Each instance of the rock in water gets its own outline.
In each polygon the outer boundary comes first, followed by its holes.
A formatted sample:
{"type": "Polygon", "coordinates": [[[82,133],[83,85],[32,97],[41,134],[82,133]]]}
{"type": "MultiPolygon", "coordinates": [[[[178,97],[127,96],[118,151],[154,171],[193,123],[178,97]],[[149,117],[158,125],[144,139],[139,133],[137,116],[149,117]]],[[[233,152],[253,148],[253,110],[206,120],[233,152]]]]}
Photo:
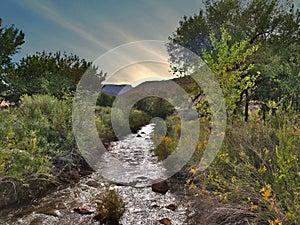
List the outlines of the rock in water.
{"type": "Polygon", "coordinates": [[[175,211],[177,207],[176,206],[175,204],[171,204],[164,207],[170,210],[175,211]]]}
{"type": "Polygon", "coordinates": [[[86,184],[89,186],[96,188],[100,187],[101,185],[96,181],[88,181],[86,184]]]}
{"type": "Polygon", "coordinates": [[[166,194],[169,189],[169,186],[166,180],[158,179],[159,180],[155,180],[152,185],[152,191],[163,194],[166,194]]]}
{"type": "Polygon", "coordinates": [[[43,212],[43,214],[56,217],[60,217],[61,215],[60,211],[58,210],[48,210],[50,211],[43,212]]]}
{"type": "Polygon", "coordinates": [[[80,214],[92,214],[96,211],[95,208],[85,205],[81,206],[76,208],[74,208],[74,211],[80,214]]]}
{"type": "Polygon", "coordinates": [[[159,220],[160,223],[166,225],[172,225],[171,220],[167,218],[162,218],[164,219],[159,220]]]}

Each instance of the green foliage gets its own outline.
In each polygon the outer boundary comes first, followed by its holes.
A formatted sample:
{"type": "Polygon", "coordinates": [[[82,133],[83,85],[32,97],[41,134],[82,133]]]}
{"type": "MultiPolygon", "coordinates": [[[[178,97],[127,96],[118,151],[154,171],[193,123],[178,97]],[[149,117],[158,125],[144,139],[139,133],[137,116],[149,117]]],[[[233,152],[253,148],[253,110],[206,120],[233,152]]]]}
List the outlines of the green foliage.
{"type": "MultiPolygon", "coordinates": [[[[199,13],[189,17],[185,15],[179,23],[179,26],[173,34],[168,38],[171,42],[179,44],[184,47],[201,56],[203,51],[211,50],[212,46],[209,36],[213,33],[220,39],[222,33],[219,28],[223,26],[236,41],[241,41],[249,38],[251,44],[266,43],[274,43],[282,45],[282,49],[293,43],[299,38],[299,11],[296,11],[293,4],[288,0],[281,1],[279,0],[253,0],[245,2],[242,0],[215,0],[204,2],[205,9],[200,9],[199,13]]],[[[171,54],[177,49],[170,49],[172,62],[176,62],[180,61],[180,55],[171,54]]]]}
{"type": "Polygon", "coordinates": [[[105,93],[103,92],[102,92],[97,99],[97,103],[96,104],[97,106],[108,107],[112,107],[114,101],[116,97],[105,93]]]}
{"type": "Polygon", "coordinates": [[[252,54],[259,50],[257,45],[250,46],[249,40],[244,40],[240,42],[232,42],[232,36],[228,34],[227,29],[221,28],[222,33],[220,42],[212,33],[211,40],[213,49],[211,53],[203,51],[203,57],[207,64],[214,74],[220,85],[224,95],[225,99],[226,106],[228,111],[232,111],[235,110],[241,100],[241,97],[245,90],[253,87],[255,83],[258,73],[250,72],[255,66],[252,64],[248,64],[247,61],[252,54]]]}
{"type": "MultiPolygon", "coordinates": [[[[215,38],[221,43],[224,36],[220,27],[224,28],[232,38],[232,43],[236,43],[237,49],[244,49],[239,44],[247,41],[250,49],[255,46],[259,45],[259,49],[248,56],[253,55],[242,61],[247,65],[255,65],[253,71],[260,71],[260,74],[253,73],[249,76],[257,76],[255,80],[251,79],[251,87],[255,81],[254,87],[249,91],[245,91],[245,103],[252,99],[264,104],[270,100],[278,102],[282,99],[287,106],[290,99],[299,110],[299,98],[296,93],[300,89],[299,82],[299,53],[300,31],[300,11],[295,9],[293,1],[287,0],[253,0],[249,1],[237,0],[216,0],[214,1],[205,1],[205,10],[201,9],[198,15],[188,17],[184,16],[177,29],[169,38],[170,42],[168,50],[170,54],[170,59],[174,66],[173,72],[182,75],[186,75],[186,68],[190,65],[184,65],[185,60],[189,55],[183,55],[179,48],[174,47],[173,43],[178,44],[189,49],[200,56],[205,52],[209,52],[216,47],[210,37],[213,33],[215,38]]],[[[228,88],[222,87],[229,90],[234,84],[229,83],[228,88]]],[[[235,62],[229,62],[231,67],[235,67],[235,62]]]]}
{"type": "Polygon", "coordinates": [[[150,116],[144,112],[140,111],[141,110],[132,109],[129,116],[129,123],[131,131],[135,133],[136,132],[144,125],[148,124],[150,121],[150,116]]]}
{"type": "MultiPolygon", "coordinates": [[[[275,220],[280,221],[284,224],[293,224],[300,221],[299,213],[300,211],[299,197],[300,189],[300,165],[299,161],[300,155],[299,151],[300,139],[299,115],[292,110],[284,111],[280,108],[275,114],[270,113],[265,121],[255,115],[251,119],[248,123],[238,120],[228,127],[225,139],[223,146],[215,160],[206,171],[202,173],[198,173],[197,177],[202,185],[202,189],[213,191],[217,195],[223,200],[242,205],[257,214],[262,223],[270,223],[275,220]]],[[[206,145],[198,145],[198,151],[203,153],[206,145]]]]}
{"type": "Polygon", "coordinates": [[[281,50],[282,46],[268,46],[269,49],[262,53],[261,54],[261,58],[265,58],[258,63],[257,65],[258,68],[264,76],[264,77],[257,80],[256,90],[253,94],[252,98],[263,102],[265,106],[268,101],[274,101],[277,103],[282,102],[286,108],[289,104],[291,100],[293,105],[298,111],[300,108],[300,100],[298,95],[300,87],[300,64],[298,59],[300,55],[300,47],[299,43],[294,43],[281,50]],[[269,58],[267,57],[271,54],[273,57],[269,58]]]}
{"type": "Polygon", "coordinates": [[[12,55],[13,55],[18,52],[18,51],[20,47],[24,42],[24,36],[25,36],[23,32],[13,26],[14,25],[7,27],[2,27],[2,20],[0,17],[0,101],[7,96],[7,83],[4,83],[6,79],[7,73],[11,70],[13,66],[11,60],[12,55]]]}
{"type": "Polygon", "coordinates": [[[35,96],[22,96],[22,106],[18,108],[13,108],[4,110],[0,110],[0,116],[1,120],[0,127],[0,176],[11,176],[20,179],[25,179],[30,176],[36,176],[41,173],[46,175],[51,167],[51,158],[58,155],[66,154],[76,146],[71,127],[71,105],[66,101],[59,100],[53,97],[45,95],[39,95],[35,96]]]}
{"type": "Polygon", "coordinates": [[[175,109],[174,108],[170,103],[163,99],[158,97],[148,97],[141,100],[135,104],[136,108],[146,113],[152,117],[156,117],[165,118],[173,113],[175,109]]]}
{"type": "MultiPolygon", "coordinates": [[[[291,107],[285,108],[281,106],[275,111],[271,110],[263,119],[257,112],[251,113],[249,122],[244,122],[241,118],[237,117],[228,125],[223,145],[213,163],[204,171],[196,171],[206,149],[211,132],[211,122],[209,118],[203,117],[199,118],[200,126],[200,133],[198,141],[198,145],[191,159],[187,164],[188,172],[185,171],[186,181],[190,189],[194,189],[206,193],[208,191],[219,197],[221,201],[244,208],[257,216],[261,224],[298,224],[300,220],[300,198],[300,150],[300,115],[291,107]]],[[[169,156],[177,146],[177,141],[180,137],[181,129],[179,117],[170,116],[166,121],[168,129],[166,137],[158,137],[154,136],[154,141],[162,141],[155,150],[156,155],[162,160],[169,156]]]]}
{"type": "Polygon", "coordinates": [[[90,65],[91,64],[84,60],[80,60],[78,56],[74,55],[61,54],[60,52],[50,53],[48,54],[44,52],[40,53],[37,53],[22,59],[20,63],[18,64],[16,69],[12,70],[6,77],[5,81],[9,86],[10,95],[13,95],[16,101],[22,95],[26,94],[30,95],[37,94],[48,94],[60,98],[67,92],[73,92],[76,90],[76,86],[81,77],[90,65]]]}
{"type": "Polygon", "coordinates": [[[108,141],[112,141],[114,139],[115,135],[115,134],[112,128],[111,119],[111,108],[109,107],[105,107],[97,106],[96,109],[96,117],[95,122],[99,135],[100,139],[106,142],[108,141]]]}
{"type": "Polygon", "coordinates": [[[116,222],[113,224],[117,224],[120,218],[121,218],[125,211],[125,204],[119,194],[113,189],[106,188],[106,189],[103,194],[99,196],[97,200],[97,211],[99,219],[100,219],[100,217],[103,222],[116,222]]]}
{"type": "Polygon", "coordinates": [[[180,119],[178,115],[173,115],[175,116],[171,116],[167,117],[166,121],[167,131],[166,136],[162,137],[159,135],[153,135],[152,138],[153,141],[157,146],[154,150],[155,155],[157,156],[159,160],[163,160],[167,158],[175,149],[178,143],[178,141],[180,137],[181,132],[181,128],[180,119]]]}
{"type": "MultiPolygon", "coordinates": [[[[104,142],[113,141],[115,138],[115,134],[113,126],[112,128],[111,107],[107,107],[97,106],[96,109],[96,115],[95,122],[99,135],[99,136],[104,142]]],[[[142,126],[148,124],[150,121],[151,117],[147,114],[146,113],[139,110],[133,108],[130,113],[129,118],[125,118],[123,111],[119,109],[114,109],[114,119],[118,121],[118,126],[123,127],[125,127],[129,120],[129,126],[132,132],[134,133],[138,131],[142,126]]],[[[127,135],[127,133],[123,133],[120,135],[127,135]]]]}
{"type": "Polygon", "coordinates": [[[5,68],[11,61],[11,56],[18,52],[18,51],[20,47],[18,47],[24,43],[24,33],[18,29],[14,27],[14,25],[7,27],[2,27],[2,20],[0,17],[0,57],[1,55],[0,61],[0,65],[1,69],[5,68]]]}

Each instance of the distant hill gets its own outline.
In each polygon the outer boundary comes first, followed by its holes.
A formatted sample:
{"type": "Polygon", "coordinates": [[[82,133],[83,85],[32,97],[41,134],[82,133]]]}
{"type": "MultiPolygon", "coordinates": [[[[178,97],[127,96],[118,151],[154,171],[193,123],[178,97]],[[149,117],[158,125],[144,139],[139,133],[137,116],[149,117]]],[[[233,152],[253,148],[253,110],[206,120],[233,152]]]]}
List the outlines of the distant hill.
{"type": "Polygon", "coordinates": [[[123,84],[119,85],[115,84],[105,84],[101,91],[107,94],[116,96],[117,95],[121,95],[125,97],[133,96],[138,95],[142,95],[151,96],[151,94],[160,93],[167,93],[171,96],[176,96],[178,92],[178,87],[182,88],[185,92],[191,93],[194,91],[200,92],[199,87],[193,79],[189,77],[183,77],[179,78],[174,78],[169,80],[155,81],[146,81],[134,87],[128,84],[123,84]]]}
{"type": "Polygon", "coordinates": [[[112,84],[106,84],[106,86],[105,84],[101,90],[101,92],[103,92],[110,95],[114,95],[114,96],[122,94],[132,89],[133,87],[131,85],[125,84],[120,85],[112,84]]]}
{"type": "Polygon", "coordinates": [[[174,96],[178,95],[178,91],[180,88],[183,92],[192,93],[193,91],[200,92],[199,86],[192,78],[187,76],[188,77],[174,78],[169,80],[155,81],[146,81],[140,84],[135,87],[131,87],[130,89],[126,89],[126,91],[122,91],[122,95],[126,97],[128,97],[131,95],[135,96],[136,95],[142,95],[151,96],[151,94],[165,94],[169,96],[174,96]]]}

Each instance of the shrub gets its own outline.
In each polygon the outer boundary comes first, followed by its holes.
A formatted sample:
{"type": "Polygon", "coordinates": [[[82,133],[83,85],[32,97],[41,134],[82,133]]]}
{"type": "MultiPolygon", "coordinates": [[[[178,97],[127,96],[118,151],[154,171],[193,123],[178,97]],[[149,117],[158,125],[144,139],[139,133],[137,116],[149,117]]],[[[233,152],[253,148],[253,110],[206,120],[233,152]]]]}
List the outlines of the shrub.
{"type": "Polygon", "coordinates": [[[144,112],[148,114],[149,116],[154,117],[160,117],[165,119],[168,116],[172,115],[175,110],[175,108],[167,101],[159,97],[151,96],[152,97],[147,97],[139,101],[135,104],[135,108],[144,112]]]}
{"type": "Polygon", "coordinates": [[[299,159],[300,155],[299,122],[299,116],[292,110],[285,110],[279,109],[274,115],[270,114],[265,121],[254,115],[248,123],[236,119],[228,128],[223,146],[218,155],[212,164],[205,172],[198,174],[198,178],[202,184],[203,189],[213,190],[215,194],[219,195],[221,199],[233,203],[241,204],[253,211],[257,213],[262,223],[276,224],[280,224],[278,221],[285,224],[296,224],[300,222],[300,188],[300,183],[299,174],[300,168],[299,159]]]}
{"type": "Polygon", "coordinates": [[[59,100],[54,97],[43,95],[37,95],[35,96],[22,96],[22,107],[3,110],[0,111],[0,117],[2,122],[0,124],[0,176],[11,176],[20,179],[25,179],[30,176],[37,176],[40,174],[47,174],[51,167],[50,160],[55,156],[67,153],[75,147],[75,140],[72,134],[71,123],[71,106],[65,101],[59,100]]]}
{"type": "Polygon", "coordinates": [[[96,105],[98,106],[107,107],[112,107],[114,101],[116,97],[105,93],[103,92],[100,94],[99,95],[97,99],[96,105]]]}
{"type": "Polygon", "coordinates": [[[148,124],[150,121],[150,116],[144,112],[141,111],[136,109],[132,109],[129,116],[129,122],[131,131],[134,133],[135,133],[144,125],[148,124]]]}
{"type": "Polygon", "coordinates": [[[96,109],[96,115],[95,122],[100,139],[106,142],[107,141],[111,141],[114,139],[115,135],[115,134],[112,128],[111,119],[111,108],[109,107],[103,107],[97,106],[96,109]]]}
{"type": "MultiPolygon", "coordinates": [[[[99,136],[103,141],[110,141],[114,140],[115,136],[114,129],[112,126],[111,108],[109,107],[105,107],[97,106],[96,109],[96,117],[95,121],[99,136]]],[[[130,113],[129,118],[125,118],[123,111],[119,109],[114,108],[114,117],[113,119],[118,121],[118,126],[120,127],[124,127],[128,121],[129,119],[129,126],[132,132],[134,133],[144,125],[148,124],[150,120],[150,116],[140,110],[132,109],[130,113]]],[[[127,135],[127,133],[120,133],[120,135],[127,135]]],[[[121,131],[123,130],[119,130],[119,132],[121,131]]]]}
{"type": "Polygon", "coordinates": [[[178,140],[180,136],[181,130],[180,124],[180,120],[178,115],[174,115],[176,116],[168,116],[166,120],[167,132],[165,137],[161,137],[159,134],[155,134],[151,136],[153,141],[157,146],[154,150],[155,155],[157,156],[159,160],[163,160],[167,158],[175,149],[177,145],[178,140]]]}
{"type": "MultiPolygon", "coordinates": [[[[204,172],[197,172],[197,168],[205,150],[210,133],[210,121],[204,117],[200,118],[200,134],[197,148],[185,171],[186,182],[191,189],[200,190],[204,192],[208,191],[212,192],[223,201],[235,205],[243,206],[247,210],[249,210],[256,214],[260,224],[300,224],[300,164],[299,160],[300,154],[300,114],[290,109],[284,109],[280,108],[275,112],[271,112],[264,118],[256,114],[252,114],[248,122],[244,122],[242,118],[236,117],[228,124],[224,141],[222,146],[217,156],[209,167],[204,172]]],[[[168,128],[173,127],[172,131],[168,130],[167,135],[156,149],[156,153],[159,157],[164,158],[174,150],[176,146],[176,141],[180,132],[176,131],[176,126],[180,130],[180,121],[170,116],[167,120],[168,128]]]]}
{"type": "Polygon", "coordinates": [[[99,196],[96,202],[97,204],[97,214],[94,218],[103,222],[113,222],[114,224],[118,224],[119,219],[121,218],[125,211],[125,204],[120,196],[116,191],[112,189],[106,188],[106,189],[103,194],[99,196]]]}

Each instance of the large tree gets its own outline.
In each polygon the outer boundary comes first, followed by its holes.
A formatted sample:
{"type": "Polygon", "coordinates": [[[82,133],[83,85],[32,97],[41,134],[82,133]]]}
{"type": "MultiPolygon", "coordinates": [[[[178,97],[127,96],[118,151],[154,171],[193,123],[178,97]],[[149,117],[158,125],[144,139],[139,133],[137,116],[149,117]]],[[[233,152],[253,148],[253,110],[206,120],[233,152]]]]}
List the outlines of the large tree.
{"type": "Polygon", "coordinates": [[[75,55],[69,55],[58,52],[54,53],[48,53],[42,52],[24,58],[18,63],[16,68],[9,73],[5,81],[8,85],[11,98],[14,101],[18,100],[21,95],[26,94],[30,95],[35,94],[48,94],[60,98],[67,92],[73,92],[76,90],[76,86],[82,76],[91,64],[75,55]]]}
{"type": "Polygon", "coordinates": [[[228,113],[236,111],[237,107],[241,102],[241,97],[248,89],[253,87],[255,83],[257,76],[261,73],[258,71],[255,72],[251,70],[254,68],[254,64],[247,64],[246,62],[258,49],[258,45],[250,45],[250,40],[248,39],[238,42],[239,41],[232,42],[232,36],[229,35],[226,29],[221,29],[221,40],[218,40],[215,35],[211,35],[212,49],[209,53],[203,50],[203,57],[205,61],[214,74],[223,92],[228,113]]]}
{"type": "Polygon", "coordinates": [[[7,27],[2,27],[2,20],[0,17],[0,97],[0,101],[4,98],[5,98],[8,85],[5,81],[5,79],[10,70],[13,68],[12,57],[15,53],[17,53],[20,48],[20,47],[24,42],[24,33],[12,25],[7,27]]]}
{"type": "MultiPolygon", "coordinates": [[[[250,57],[244,63],[249,65],[256,64],[254,71],[261,71],[260,75],[256,80],[255,85],[251,88],[245,90],[244,95],[246,106],[246,117],[247,115],[247,106],[250,99],[257,100],[264,103],[270,100],[279,100],[283,98],[288,99],[297,100],[292,96],[287,94],[288,90],[299,90],[300,86],[286,87],[294,82],[291,81],[296,78],[299,79],[299,62],[294,55],[299,55],[300,29],[300,12],[294,8],[293,2],[288,0],[252,0],[248,1],[240,0],[207,0],[205,3],[205,10],[200,10],[199,14],[189,17],[184,17],[176,31],[169,38],[170,42],[169,49],[172,63],[181,67],[182,58],[190,56],[181,54],[177,48],[173,48],[173,43],[178,44],[203,57],[203,52],[210,52],[213,47],[210,37],[213,33],[216,39],[221,40],[222,34],[221,27],[225,28],[231,37],[233,42],[241,42],[248,39],[251,46],[260,45],[259,50],[250,57]],[[270,67],[276,64],[276,68],[272,69],[272,73],[270,73],[270,67]],[[274,92],[275,84],[281,87],[274,92]],[[281,81],[285,81],[285,87],[281,86],[281,81]],[[283,67],[290,68],[284,72],[283,67]]],[[[176,68],[176,72],[180,72],[184,75],[184,69],[176,68]]]]}

